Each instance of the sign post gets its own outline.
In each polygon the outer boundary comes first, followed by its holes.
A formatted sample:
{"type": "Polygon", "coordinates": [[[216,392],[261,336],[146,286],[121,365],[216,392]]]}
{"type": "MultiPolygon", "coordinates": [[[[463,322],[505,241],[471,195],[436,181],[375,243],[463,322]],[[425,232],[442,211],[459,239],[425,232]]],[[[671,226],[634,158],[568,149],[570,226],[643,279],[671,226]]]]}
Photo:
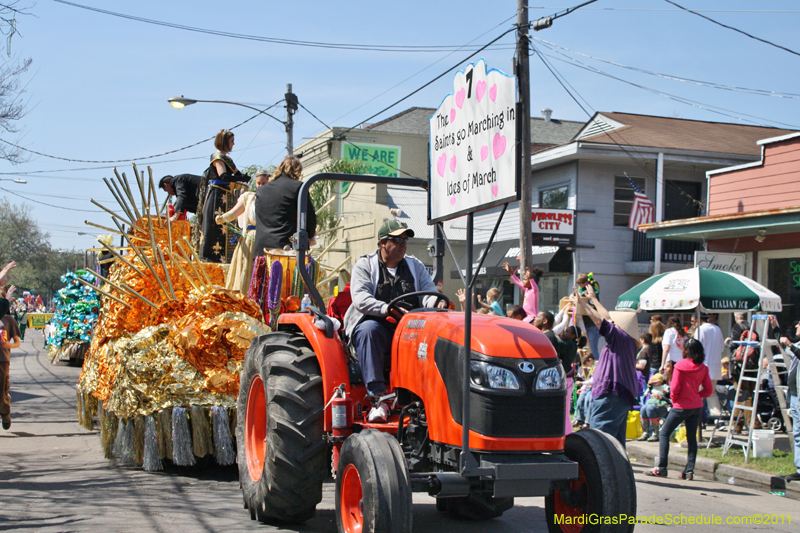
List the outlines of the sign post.
{"type": "MultiPolygon", "coordinates": [[[[456,73],[453,93],[447,96],[430,119],[430,177],[428,204],[428,222],[431,224],[467,215],[466,256],[464,344],[463,348],[462,449],[459,464],[460,474],[466,478],[481,475],[479,467],[469,448],[471,335],[473,272],[473,232],[474,212],[495,206],[505,204],[486,248],[488,252],[508,203],[519,199],[519,184],[516,170],[519,165],[520,149],[517,142],[516,79],[495,69],[487,71],[485,61],[481,58],[476,64],[456,73]]],[[[477,268],[479,272],[486,255],[484,253],[477,268]]]]}

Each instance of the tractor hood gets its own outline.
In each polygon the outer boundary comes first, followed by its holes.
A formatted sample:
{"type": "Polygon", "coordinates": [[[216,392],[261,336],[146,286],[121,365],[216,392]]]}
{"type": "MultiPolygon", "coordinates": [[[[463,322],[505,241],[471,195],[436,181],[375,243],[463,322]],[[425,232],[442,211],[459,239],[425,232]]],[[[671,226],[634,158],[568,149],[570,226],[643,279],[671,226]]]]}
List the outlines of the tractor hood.
{"type": "MultiPolygon", "coordinates": [[[[518,320],[490,315],[472,314],[471,350],[492,357],[519,358],[550,358],[557,357],[554,347],[544,334],[536,327],[518,320]]],[[[438,312],[410,313],[403,318],[398,329],[428,333],[464,346],[464,327],[465,317],[464,313],[448,311],[438,312]]]]}

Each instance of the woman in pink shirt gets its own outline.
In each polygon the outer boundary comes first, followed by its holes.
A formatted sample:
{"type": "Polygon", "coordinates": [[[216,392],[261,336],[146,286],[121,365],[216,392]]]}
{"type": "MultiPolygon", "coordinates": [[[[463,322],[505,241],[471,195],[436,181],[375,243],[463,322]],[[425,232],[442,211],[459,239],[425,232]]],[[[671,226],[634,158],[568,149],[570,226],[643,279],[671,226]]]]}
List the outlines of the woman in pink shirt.
{"type": "Polygon", "coordinates": [[[651,471],[644,472],[649,476],[667,477],[667,469],[670,437],[673,431],[681,422],[685,422],[688,445],[687,464],[679,478],[686,480],[692,480],[697,451],[697,429],[700,421],[704,398],[708,397],[714,392],[707,368],[704,364],[705,356],[701,342],[695,339],[688,339],[684,346],[683,359],[674,365],[670,394],[673,405],[659,434],[659,464],[651,471]]]}
{"type": "Polygon", "coordinates": [[[508,262],[505,262],[503,267],[510,275],[513,282],[524,291],[524,298],[522,306],[527,315],[524,321],[530,324],[539,312],[539,288],[537,283],[543,273],[541,269],[535,268],[532,276],[530,269],[526,268],[521,281],[515,274],[515,270],[510,266],[508,262]]]}

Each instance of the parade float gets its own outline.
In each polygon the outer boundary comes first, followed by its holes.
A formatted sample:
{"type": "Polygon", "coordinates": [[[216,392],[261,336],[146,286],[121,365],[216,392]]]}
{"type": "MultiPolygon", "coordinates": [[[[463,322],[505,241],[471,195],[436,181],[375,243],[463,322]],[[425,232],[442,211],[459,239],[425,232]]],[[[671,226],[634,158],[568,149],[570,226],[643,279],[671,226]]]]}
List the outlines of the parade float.
{"type": "MultiPolygon", "coordinates": [[[[160,215],[166,206],[158,205],[151,173],[148,180],[133,167],[135,178],[129,181],[124,173],[105,182],[119,204],[121,215],[91,200],[110,214],[117,229],[86,223],[121,236],[125,245],[118,248],[100,242],[114,259],[107,278],[97,273],[102,304],[78,384],[78,421],[90,430],[97,415],[105,457],[153,471],[162,469],[164,459],[178,466],[194,466],[201,458],[212,456],[221,465],[231,465],[236,461],[235,429],[239,376],[251,339],[270,332],[281,312],[297,311],[301,305],[302,285],[296,269],[296,258],[289,252],[259,257],[255,263],[249,295],[224,289],[226,264],[201,262],[191,243],[190,221],[172,221],[160,215]]],[[[307,266],[313,279],[320,279],[320,268],[312,259],[307,266]]],[[[77,278],[87,289],[92,281],[77,278]]],[[[233,227],[226,227],[226,233],[234,233],[233,227]]]]}
{"type": "Polygon", "coordinates": [[[60,280],[66,285],[55,293],[54,299],[56,307],[56,312],[50,320],[54,330],[48,340],[47,350],[51,363],[66,361],[72,364],[79,365],[83,363],[86,353],[89,348],[92,337],[92,331],[97,321],[99,310],[99,294],[92,288],[96,279],[94,273],[84,270],[79,270],[75,272],[67,272],[60,280]]]}

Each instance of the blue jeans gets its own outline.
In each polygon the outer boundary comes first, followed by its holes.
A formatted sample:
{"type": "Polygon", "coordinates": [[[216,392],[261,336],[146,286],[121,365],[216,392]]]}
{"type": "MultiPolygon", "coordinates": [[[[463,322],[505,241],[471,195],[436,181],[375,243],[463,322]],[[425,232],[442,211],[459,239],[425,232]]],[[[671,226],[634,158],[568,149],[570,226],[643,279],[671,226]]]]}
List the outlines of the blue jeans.
{"type": "Polygon", "coordinates": [[[655,404],[657,403],[646,403],[641,409],[641,417],[643,420],[648,419],[654,419],[665,418],[668,414],[668,410],[666,406],[655,404]]]}
{"type": "Polygon", "coordinates": [[[662,471],[666,471],[668,463],[669,445],[670,438],[673,432],[681,422],[685,422],[688,445],[687,463],[684,469],[684,473],[692,473],[695,465],[697,452],[697,430],[701,415],[702,408],[690,409],[679,409],[673,408],[669,413],[664,424],[659,433],[659,460],[658,469],[662,471]]]}
{"type": "Polygon", "coordinates": [[[793,427],[792,431],[794,444],[794,464],[797,469],[797,472],[800,473],[800,399],[796,396],[790,396],[790,415],[792,419],[792,423],[793,427]]]}
{"type": "Polygon", "coordinates": [[[592,324],[592,325],[586,327],[586,333],[591,351],[595,361],[599,362],[600,358],[600,353],[598,347],[599,343],[600,335],[599,331],[596,325],[592,324]]]}
{"type": "Polygon", "coordinates": [[[389,367],[391,352],[391,348],[394,328],[389,328],[381,322],[367,319],[356,325],[353,331],[352,340],[361,368],[363,379],[369,394],[380,396],[386,394],[385,369],[389,367]]]}
{"type": "Polygon", "coordinates": [[[618,440],[624,449],[626,445],[627,417],[631,406],[628,401],[615,394],[604,394],[598,397],[593,398],[592,403],[590,427],[606,433],[618,440]]]}
{"type": "Polygon", "coordinates": [[[586,423],[589,419],[591,411],[591,387],[589,387],[579,394],[577,400],[575,408],[575,419],[586,423]]]}

